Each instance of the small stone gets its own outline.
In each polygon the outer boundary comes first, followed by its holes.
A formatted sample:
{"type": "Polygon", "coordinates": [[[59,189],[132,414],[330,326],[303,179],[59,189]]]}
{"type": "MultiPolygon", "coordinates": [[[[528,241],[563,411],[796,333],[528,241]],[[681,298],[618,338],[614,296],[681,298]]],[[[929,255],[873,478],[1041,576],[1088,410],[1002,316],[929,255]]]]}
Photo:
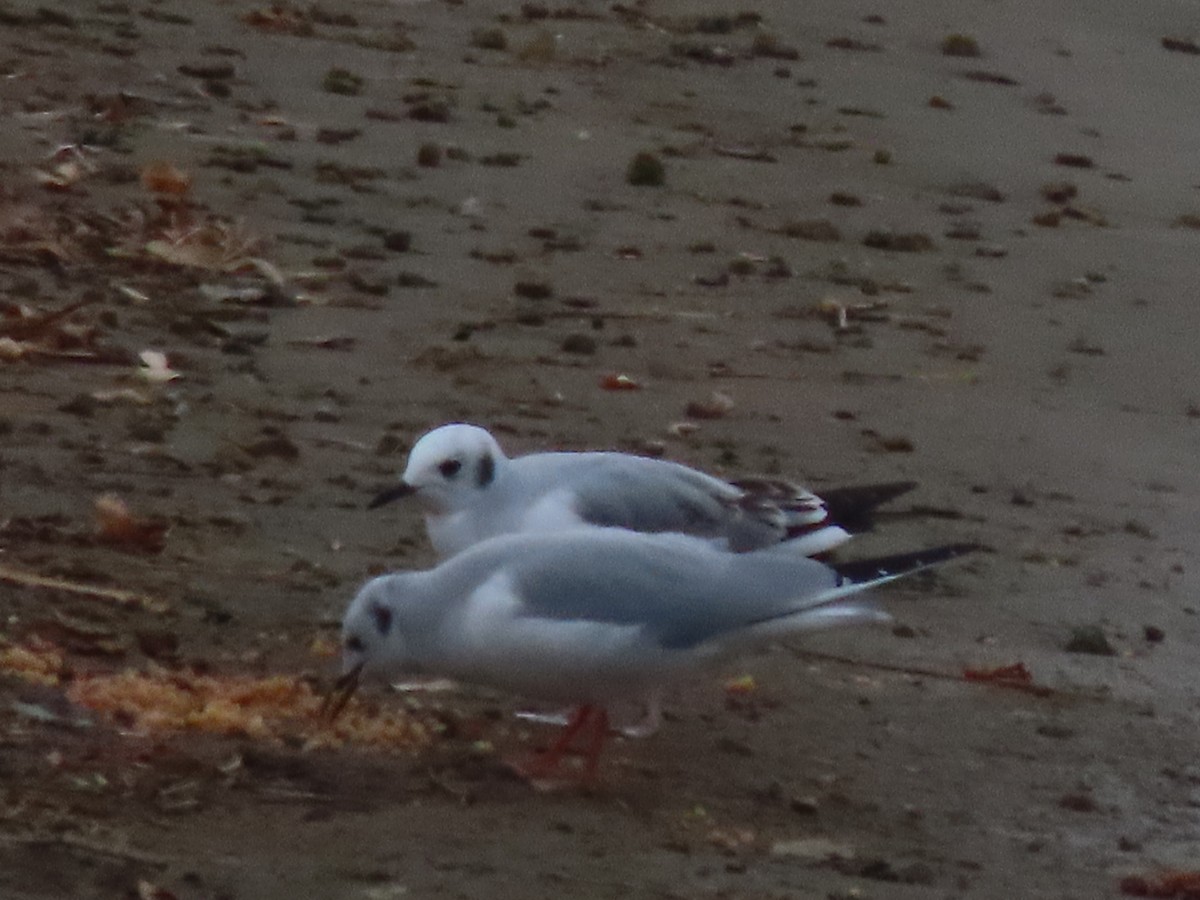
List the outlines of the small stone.
{"type": "Polygon", "coordinates": [[[871,248],[899,252],[925,252],[935,249],[934,241],[927,235],[919,232],[899,233],[881,230],[876,230],[868,233],[863,239],[863,245],[871,248]]]}
{"type": "Polygon", "coordinates": [[[81,393],[58,407],[59,411],[64,412],[84,418],[91,418],[94,414],[99,404],[94,398],[87,394],[81,393]]]}
{"type": "Polygon", "coordinates": [[[1160,627],[1153,625],[1146,625],[1143,630],[1143,634],[1146,641],[1152,643],[1161,643],[1165,638],[1165,631],[1160,627]]]}
{"type": "Polygon", "coordinates": [[[1093,168],[1096,164],[1091,157],[1084,154],[1068,153],[1059,153],[1054,158],[1055,164],[1067,167],[1078,168],[1093,168]]]}
{"type": "Polygon", "coordinates": [[[1071,728],[1060,724],[1052,723],[1044,723],[1036,727],[1035,731],[1038,735],[1054,739],[1068,739],[1074,736],[1076,732],[1071,728]]]}
{"type": "Polygon", "coordinates": [[[819,804],[816,798],[811,796],[803,796],[801,797],[794,797],[790,799],[788,804],[790,809],[794,812],[800,815],[814,815],[818,813],[819,809],[819,804]]]}
{"type": "Polygon", "coordinates": [[[835,242],[841,240],[842,235],[838,228],[829,220],[820,219],[816,220],[801,220],[785,222],[780,228],[780,232],[787,237],[816,242],[835,242]]]}
{"type": "Polygon", "coordinates": [[[579,333],[575,333],[567,336],[561,344],[561,348],[564,352],[581,355],[592,355],[596,353],[597,347],[597,343],[595,339],[588,335],[579,333]]]}
{"type": "Polygon", "coordinates": [[[664,164],[655,154],[645,151],[636,154],[629,162],[626,172],[626,182],[633,186],[662,186],[665,182],[666,173],[664,164]]]}
{"type": "Polygon", "coordinates": [[[1075,185],[1069,182],[1056,182],[1043,185],[1041,189],[1042,196],[1049,202],[1063,206],[1078,196],[1078,189],[1075,185]]]}
{"type": "Polygon", "coordinates": [[[431,168],[439,166],[441,161],[442,153],[441,147],[437,144],[433,143],[424,143],[418,149],[416,160],[418,166],[431,168]]]}
{"type": "Polygon", "coordinates": [[[977,40],[973,37],[959,33],[955,33],[946,36],[941,43],[941,53],[946,56],[972,58],[981,56],[981,51],[977,40]]]}
{"type": "Polygon", "coordinates": [[[1069,639],[1063,648],[1065,652],[1106,656],[1114,656],[1118,653],[1109,641],[1101,628],[1096,625],[1087,625],[1074,628],[1069,639]]]}
{"type": "Polygon", "coordinates": [[[1075,812],[1087,813],[1096,812],[1099,808],[1094,798],[1088,793],[1079,792],[1065,794],[1059,800],[1059,806],[1064,809],[1075,812]]]}
{"type": "Polygon", "coordinates": [[[548,282],[532,281],[519,281],[514,284],[513,291],[516,296],[533,300],[542,300],[552,298],[554,292],[552,287],[548,282]]]}
{"type": "Polygon", "coordinates": [[[412,233],[404,230],[392,230],[384,233],[382,237],[382,242],[385,248],[393,252],[400,253],[408,252],[411,247],[412,239],[412,233]]]}
{"type": "Polygon", "coordinates": [[[504,51],[508,46],[507,38],[504,32],[498,28],[485,28],[475,30],[471,37],[471,45],[478,49],[504,51]]]}
{"type": "Polygon", "coordinates": [[[296,461],[301,456],[299,447],[285,435],[281,433],[268,436],[258,441],[241,448],[245,453],[256,459],[270,456],[289,461],[296,461]]]}

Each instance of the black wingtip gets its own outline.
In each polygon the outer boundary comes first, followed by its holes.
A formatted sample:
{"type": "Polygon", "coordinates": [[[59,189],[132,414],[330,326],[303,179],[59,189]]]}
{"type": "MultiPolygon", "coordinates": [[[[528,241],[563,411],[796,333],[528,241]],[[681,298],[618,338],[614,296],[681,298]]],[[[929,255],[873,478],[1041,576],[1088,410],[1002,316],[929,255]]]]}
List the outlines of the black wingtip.
{"type": "Polygon", "coordinates": [[[915,489],[919,484],[915,481],[898,481],[885,483],[817,490],[819,495],[826,505],[830,519],[850,531],[855,532],[870,531],[874,525],[871,515],[876,509],[894,499],[915,489]]]}
{"type": "Polygon", "coordinates": [[[416,490],[411,484],[402,481],[399,484],[378,493],[367,505],[367,509],[372,510],[399,499],[412,495],[416,490]]]}
{"type": "Polygon", "coordinates": [[[842,579],[854,583],[860,583],[890,576],[901,575],[937,565],[985,548],[979,543],[961,542],[908,553],[837,563],[832,566],[842,579]]]}

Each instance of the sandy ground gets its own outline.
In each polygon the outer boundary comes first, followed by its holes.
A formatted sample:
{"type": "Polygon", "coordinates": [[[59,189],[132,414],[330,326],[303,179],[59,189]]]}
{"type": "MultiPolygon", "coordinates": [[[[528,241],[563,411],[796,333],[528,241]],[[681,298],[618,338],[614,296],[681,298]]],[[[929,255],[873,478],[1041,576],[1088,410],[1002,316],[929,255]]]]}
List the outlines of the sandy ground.
{"type": "Polygon", "coordinates": [[[58,686],[0,677],[0,894],[6,897],[307,898],[480,897],[1094,897],[1118,895],[1122,878],[1196,867],[1200,856],[1195,542],[1200,532],[1200,394],[1195,357],[1200,276],[1197,12],[1177,2],[751,2],[735,13],[686,3],[347,2],[322,7],[177,0],[142,2],[0,3],[0,567],[6,647],[55,646],[67,654],[58,686]],[[911,477],[922,484],[853,553],[891,552],[951,540],[981,540],[993,550],[888,595],[899,627],[831,634],[744,661],[756,690],[728,695],[714,676],[673,697],[667,726],[651,740],[617,742],[595,790],[540,793],[508,775],[499,757],[548,737],[510,718],[519,701],[485,692],[371,699],[383,713],[412,707],[440,724],[433,745],[418,752],[140,729],[65,702],[73,678],[124,670],[329,680],[339,612],[367,573],[433,562],[414,509],[364,510],[422,430],[456,418],[488,425],[513,452],[554,447],[638,449],[730,474],[783,473],[820,486],[911,477]],[[123,546],[97,540],[94,502],[110,493],[162,527],[123,546]],[[1043,693],[966,682],[961,672],[1023,662],[1043,693]],[[663,186],[628,185],[627,163],[646,150],[665,164],[663,186]],[[155,380],[136,371],[142,350],[162,351],[179,379],[155,380]],[[1113,654],[1067,652],[1073,634],[1098,627],[1113,654]],[[717,391],[735,402],[721,418],[688,417],[717,391]],[[142,175],[156,161],[178,168],[155,184],[187,195],[153,194],[142,175]],[[973,38],[979,56],[946,55],[943,40],[973,38]],[[156,602],[120,605],[95,589],[121,589],[156,602]],[[603,390],[612,375],[627,375],[641,390],[603,390]]]}

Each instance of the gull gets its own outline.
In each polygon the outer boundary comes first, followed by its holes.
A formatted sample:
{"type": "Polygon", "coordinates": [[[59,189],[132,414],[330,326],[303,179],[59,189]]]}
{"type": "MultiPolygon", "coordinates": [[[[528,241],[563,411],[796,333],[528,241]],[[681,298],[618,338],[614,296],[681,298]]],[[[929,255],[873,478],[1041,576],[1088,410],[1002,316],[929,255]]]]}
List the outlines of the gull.
{"type": "Polygon", "coordinates": [[[646,535],[615,528],[580,527],[556,533],[523,533],[486,540],[428,570],[381,575],[365,583],[348,607],[342,626],[342,675],[327,699],[327,711],[335,717],[364,677],[383,681],[411,675],[448,677],[456,681],[494,687],[522,696],[570,704],[576,709],[555,745],[521,769],[532,778],[552,775],[577,736],[586,738],[586,775],[592,779],[609,727],[608,708],[617,701],[640,700],[655,708],[662,689],[713,663],[781,636],[842,625],[887,620],[887,614],[859,594],[866,590],[978,549],[976,544],[952,544],[912,553],[830,565],[774,548],[738,554],[720,551],[704,540],[676,534],[646,535]]]}
{"type": "Polygon", "coordinates": [[[524,531],[551,532],[581,524],[622,528],[645,533],[680,533],[705,538],[721,549],[744,553],[780,544],[803,557],[825,554],[846,542],[854,531],[867,529],[872,509],[915,487],[914,481],[835,489],[820,496],[785,480],[760,478],[726,481],[674,462],[615,452],[543,452],[508,458],[489,431],[474,425],[457,423],[438,427],[419,438],[412,448],[400,483],[379,493],[369,504],[369,509],[411,495],[421,504],[430,541],[440,557],[447,558],[487,538],[524,531]]]}

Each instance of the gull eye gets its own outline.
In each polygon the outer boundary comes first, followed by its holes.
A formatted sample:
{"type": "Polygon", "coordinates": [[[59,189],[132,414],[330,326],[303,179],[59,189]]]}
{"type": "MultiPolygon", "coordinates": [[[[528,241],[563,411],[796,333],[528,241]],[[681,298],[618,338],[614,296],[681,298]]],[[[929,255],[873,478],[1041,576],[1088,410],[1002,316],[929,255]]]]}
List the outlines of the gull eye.
{"type": "Polygon", "coordinates": [[[438,469],[442,476],[448,479],[452,479],[458,474],[462,467],[462,461],[455,459],[448,459],[443,461],[438,465],[438,469]]]}
{"type": "Polygon", "coordinates": [[[345,649],[355,653],[360,653],[365,651],[365,643],[357,636],[350,636],[345,640],[344,645],[345,649]]]}

